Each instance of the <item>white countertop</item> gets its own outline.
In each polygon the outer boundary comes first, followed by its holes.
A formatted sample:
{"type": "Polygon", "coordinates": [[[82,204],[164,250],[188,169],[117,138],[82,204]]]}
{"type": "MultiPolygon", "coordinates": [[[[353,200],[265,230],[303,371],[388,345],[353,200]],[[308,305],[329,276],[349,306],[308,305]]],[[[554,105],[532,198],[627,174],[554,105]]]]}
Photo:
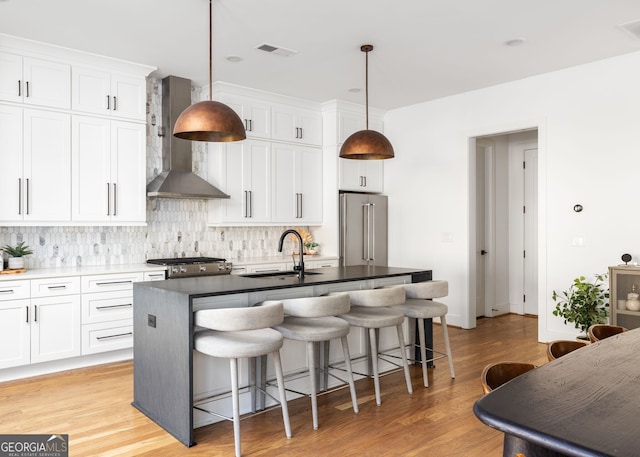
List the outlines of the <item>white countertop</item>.
{"type": "Polygon", "coordinates": [[[0,281],[18,280],[25,279],[36,279],[54,277],[90,275],[122,273],[164,271],[166,267],[159,265],[151,265],[144,263],[140,264],[110,265],[92,266],[70,267],[35,269],[28,270],[24,273],[8,274],[0,274],[0,281]]]}

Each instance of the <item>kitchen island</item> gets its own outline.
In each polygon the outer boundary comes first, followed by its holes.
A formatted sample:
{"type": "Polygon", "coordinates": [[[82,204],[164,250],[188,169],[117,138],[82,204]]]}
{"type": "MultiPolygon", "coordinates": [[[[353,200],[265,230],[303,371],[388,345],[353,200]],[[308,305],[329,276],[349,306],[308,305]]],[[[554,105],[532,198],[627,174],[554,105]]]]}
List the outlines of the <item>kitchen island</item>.
{"type": "Polygon", "coordinates": [[[292,276],[273,276],[257,277],[223,275],[138,283],[134,284],[134,406],[188,447],[195,444],[193,433],[194,426],[193,411],[194,389],[193,312],[199,309],[250,306],[267,299],[280,299],[323,295],[330,292],[367,289],[388,285],[427,281],[432,279],[432,270],[366,266],[350,266],[309,270],[303,279],[292,276]]]}

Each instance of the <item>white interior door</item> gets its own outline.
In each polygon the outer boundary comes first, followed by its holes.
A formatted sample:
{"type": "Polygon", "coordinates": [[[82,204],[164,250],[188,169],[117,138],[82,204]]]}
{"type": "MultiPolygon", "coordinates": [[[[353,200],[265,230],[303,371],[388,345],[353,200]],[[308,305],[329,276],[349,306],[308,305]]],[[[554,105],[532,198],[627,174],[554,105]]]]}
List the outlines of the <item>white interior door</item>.
{"type": "Polygon", "coordinates": [[[524,289],[524,314],[538,315],[537,272],[538,265],[537,258],[537,186],[537,148],[524,149],[524,165],[523,169],[524,173],[524,228],[523,232],[524,242],[524,256],[523,267],[524,289]]]}

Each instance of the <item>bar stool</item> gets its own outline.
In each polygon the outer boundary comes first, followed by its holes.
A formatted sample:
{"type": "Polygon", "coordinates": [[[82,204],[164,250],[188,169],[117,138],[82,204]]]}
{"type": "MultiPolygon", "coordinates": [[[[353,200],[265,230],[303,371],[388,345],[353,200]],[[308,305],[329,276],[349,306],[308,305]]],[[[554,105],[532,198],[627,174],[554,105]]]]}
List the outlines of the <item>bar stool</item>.
{"type": "Polygon", "coordinates": [[[404,289],[407,298],[402,304],[394,306],[395,310],[401,311],[410,321],[411,328],[415,328],[414,323],[417,319],[421,360],[415,360],[422,365],[424,387],[429,387],[427,367],[428,363],[447,356],[450,370],[451,378],[455,378],[446,318],[448,307],[444,304],[431,299],[444,297],[448,295],[448,280],[434,280],[424,282],[408,284],[397,286],[390,286],[404,289]],[[431,348],[427,348],[425,334],[424,319],[439,317],[443,333],[445,349],[444,353],[431,348]],[[427,350],[438,355],[427,359],[427,350]]]}
{"type": "MultiPolygon", "coordinates": [[[[335,316],[350,312],[350,301],[348,295],[336,295],[282,300],[285,316],[283,323],[273,326],[287,339],[307,342],[307,360],[310,383],[310,394],[312,406],[313,428],[318,430],[317,395],[317,385],[316,348],[320,342],[328,342],[334,339],[341,339],[347,374],[347,382],[350,388],[353,407],[355,413],[359,412],[347,338],[350,329],[349,325],[345,320],[335,316]]],[[[323,367],[326,374],[329,368],[327,360],[323,367]]],[[[328,360],[328,345],[326,345],[325,353],[328,360]]]]}
{"type": "MultiPolygon", "coordinates": [[[[383,289],[376,289],[345,292],[349,295],[351,306],[350,312],[339,316],[348,322],[351,326],[369,329],[369,335],[371,351],[371,360],[377,406],[381,405],[378,365],[378,348],[376,330],[382,328],[396,326],[400,346],[404,349],[404,333],[402,327],[404,320],[404,313],[389,307],[404,303],[405,295],[402,289],[395,288],[383,289]]],[[[403,365],[408,392],[412,394],[413,392],[407,359],[405,351],[401,350],[403,365]]],[[[328,295],[344,294],[344,292],[336,292],[328,295]]]]}
{"type": "Polygon", "coordinates": [[[231,418],[194,406],[194,408],[225,419],[234,421],[234,436],[236,457],[241,457],[240,432],[238,371],[238,358],[251,358],[271,354],[273,359],[278,385],[284,425],[287,438],[291,438],[291,432],[279,350],[283,344],[283,337],[279,332],[268,327],[280,324],[284,316],[282,302],[273,302],[264,306],[241,308],[207,309],[194,312],[194,325],[210,329],[198,332],[194,335],[194,349],[209,356],[229,359],[230,365],[233,409],[233,417],[231,418]]]}

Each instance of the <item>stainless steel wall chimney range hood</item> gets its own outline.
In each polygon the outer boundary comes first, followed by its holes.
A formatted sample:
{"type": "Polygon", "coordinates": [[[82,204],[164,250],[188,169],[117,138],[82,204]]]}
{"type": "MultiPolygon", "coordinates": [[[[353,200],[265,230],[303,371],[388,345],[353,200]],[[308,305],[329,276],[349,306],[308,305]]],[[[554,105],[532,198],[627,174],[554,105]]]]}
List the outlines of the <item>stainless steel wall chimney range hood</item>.
{"type": "Polygon", "coordinates": [[[162,146],[162,155],[163,171],[147,185],[147,197],[155,197],[189,199],[231,198],[229,196],[192,172],[192,142],[174,137],[172,133],[176,119],[184,109],[191,105],[191,80],[172,76],[167,76],[162,81],[162,125],[165,130],[162,146]]]}

